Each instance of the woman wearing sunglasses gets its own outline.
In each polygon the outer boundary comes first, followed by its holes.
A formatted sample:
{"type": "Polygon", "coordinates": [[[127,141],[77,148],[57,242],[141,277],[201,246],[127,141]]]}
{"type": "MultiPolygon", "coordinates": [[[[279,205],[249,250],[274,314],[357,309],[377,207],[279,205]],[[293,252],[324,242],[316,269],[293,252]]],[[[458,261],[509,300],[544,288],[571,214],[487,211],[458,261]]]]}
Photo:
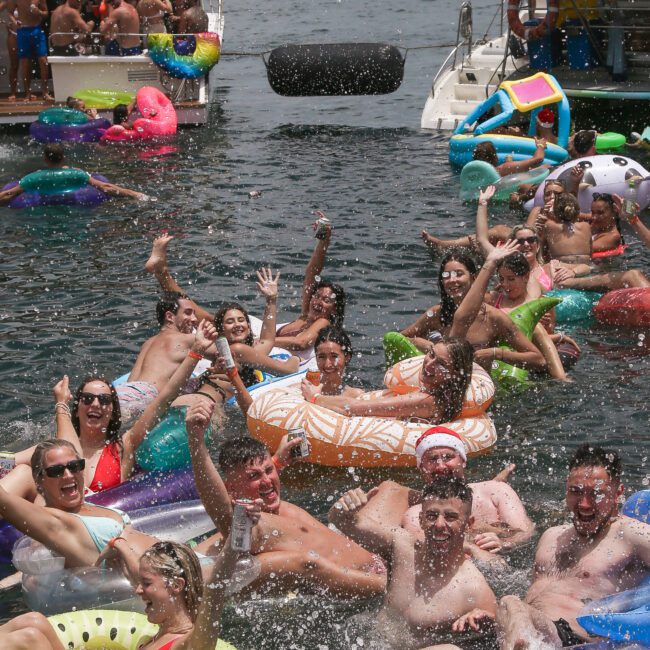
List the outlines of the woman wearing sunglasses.
{"type": "MultiPolygon", "coordinates": [[[[196,365],[216,337],[216,330],[210,322],[202,321],[199,326],[191,350],[153,402],[149,404],[142,415],[128,431],[120,435],[121,419],[119,401],[113,385],[102,377],[94,376],[86,378],[79,387],[74,397],[72,409],[67,405],[71,397],[66,375],[54,388],[57,437],[72,444],[80,458],[84,460],[84,483],[88,488],[87,492],[98,492],[115,486],[128,479],[134,471],[136,451],[149,431],[163,418],[170,405],[188,381],[196,365]]],[[[0,488],[33,502],[38,496],[37,486],[33,479],[32,455],[35,447],[16,453],[16,467],[0,480],[0,488]]]]}
{"type": "MultiPolygon", "coordinates": [[[[426,352],[431,348],[432,343],[429,337],[436,332],[446,335],[450,334],[457,310],[476,279],[479,268],[473,255],[466,249],[452,249],[442,259],[438,280],[441,302],[431,307],[413,323],[401,331],[404,336],[409,337],[417,348],[426,352]]],[[[533,343],[524,336],[506,314],[484,302],[473,322],[470,323],[464,336],[471,344],[474,349],[474,360],[489,371],[493,359],[498,357],[511,364],[536,370],[544,370],[546,366],[543,356],[533,343]],[[504,341],[513,349],[507,351],[499,346],[504,341]]]]}
{"type": "MultiPolygon", "coordinates": [[[[343,288],[339,285],[320,279],[331,237],[331,225],[323,224],[316,233],[317,242],[306,268],[304,275],[300,317],[277,328],[275,341],[275,345],[293,351],[305,360],[313,356],[313,344],[319,331],[328,325],[343,326],[346,298],[343,288]]],[[[165,234],[154,241],[152,253],[145,266],[146,270],[153,273],[164,291],[182,291],[170,273],[167,264],[167,246],[173,237],[165,234]]],[[[214,319],[213,315],[195,303],[193,304],[198,318],[214,319]]],[[[324,219],[324,213],[317,211],[319,217],[324,219]]]]}

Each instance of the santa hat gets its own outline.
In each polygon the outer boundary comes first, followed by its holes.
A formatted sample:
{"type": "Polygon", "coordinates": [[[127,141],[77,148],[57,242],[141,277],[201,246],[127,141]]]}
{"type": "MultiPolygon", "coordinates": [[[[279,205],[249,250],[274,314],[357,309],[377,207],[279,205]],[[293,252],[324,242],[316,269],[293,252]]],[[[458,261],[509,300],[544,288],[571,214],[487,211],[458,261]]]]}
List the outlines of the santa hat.
{"type": "Polygon", "coordinates": [[[548,109],[543,109],[538,113],[537,117],[537,121],[540,127],[547,128],[552,128],[555,120],[555,116],[552,110],[548,109]]]}
{"type": "Polygon", "coordinates": [[[449,428],[441,426],[435,426],[424,432],[416,442],[415,447],[416,462],[418,467],[420,466],[424,453],[431,448],[446,447],[455,449],[465,462],[467,458],[465,446],[459,434],[449,428]]]}

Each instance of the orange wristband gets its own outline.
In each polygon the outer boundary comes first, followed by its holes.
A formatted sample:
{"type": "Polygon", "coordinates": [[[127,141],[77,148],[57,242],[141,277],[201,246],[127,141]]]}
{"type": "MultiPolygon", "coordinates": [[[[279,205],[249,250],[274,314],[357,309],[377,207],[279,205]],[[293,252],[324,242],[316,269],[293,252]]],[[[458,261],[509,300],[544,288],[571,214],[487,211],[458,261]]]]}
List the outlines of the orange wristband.
{"type": "Polygon", "coordinates": [[[639,216],[638,215],[634,215],[628,219],[629,224],[632,225],[636,225],[640,220],[639,216]]]}
{"type": "Polygon", "coordinates": [[[309,403],[316,404],[316,400],[319,394],[318,393],[314,395],[309,399],[309,403]]]}
{"type": "Polygon", "coordinates": [[[115,543],[119,540],[121,540],[126,541],[124,537],[120,536],[117,536],[110,539],[107,544],[110,549],[114,549],[115,547],[115,543]]]}
{"type": "Polygon", "coordinates": [[[272,456],[272,461],[277,470],[277,471],[281,471],[284,467],[284,466],[279,460],[276,456],[272,456]]]}
{"type": "Polygon", "coordinates": [[[203,359],[203,355],[200,354],[191,350],[190,349],[187,356],[192,359],[199,361],[203,359]]]}
{"type": "Polygon", "coordinates": [[[226,376],[231,379],[237,376],[238,376],[238,370],[236,366],[232,368],[227,370],[226,371],[226,376]]]}

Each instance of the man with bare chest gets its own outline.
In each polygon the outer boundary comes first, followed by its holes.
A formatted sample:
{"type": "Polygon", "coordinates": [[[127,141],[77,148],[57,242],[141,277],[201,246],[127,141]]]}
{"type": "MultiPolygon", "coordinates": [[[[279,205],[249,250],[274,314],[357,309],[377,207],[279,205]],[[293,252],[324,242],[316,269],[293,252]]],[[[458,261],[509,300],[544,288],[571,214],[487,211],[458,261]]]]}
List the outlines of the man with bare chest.
{"type": "Polygon", "coordinates": [[[532,584],[523,602],[515,596],[506,596],[500,602],[497,618],[500,634],[501,648],[505,650],[519,650],[538,647],[541,642],[558,648],[584,643],[592,637],[577,623],[576,618],[586,603],[620,591],[635,588],[648,574],[650,566],[650,530],[647,524],[620,515],[618,509],[619,500],[623,493],[621,479],[621,462],[616,452],[586,445],[579,448],[570,462],[566,496],[573,523],[551,528],[542,535],[536,553],[532,584]]]}

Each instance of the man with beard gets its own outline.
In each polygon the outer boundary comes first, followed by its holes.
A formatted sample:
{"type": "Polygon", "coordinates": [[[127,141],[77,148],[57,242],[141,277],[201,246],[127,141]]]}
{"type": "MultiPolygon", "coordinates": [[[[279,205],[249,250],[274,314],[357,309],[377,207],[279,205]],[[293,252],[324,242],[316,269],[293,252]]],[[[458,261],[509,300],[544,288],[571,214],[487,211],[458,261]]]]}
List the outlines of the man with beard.
{"type": "MultiPolygon", "coordinates": [[[[187,355],[194,340],[193,332],[198,323],[193,304],[185,294],[168,292],[162,295],[156,306],[156,313],[160,328],[159,333],[148,339],[142,346],[133,368],[126,382],[116,386],[122,412],[123,423],[128,423],[141,414],[149,403],[156,397],[159,391],[169,380],[176,369],[187,355]]],[[[216,356],[216,350],[213,345],[206,356],[216,356]]]]}
{"type": "MultiPolygon", "coordinates": [[[[470,484],[473,493],[472,508],[473,525],[468,528],[469,550],[480,559],[488,559],[490,554],[516,546],[530,540],[535,528],[516,492],[503,480],[494,479],[470,484]]],[[[392,481],[385,481],[362,497],[358,488],[343,496],[339,503],[345,504],[348,510],[361,509],[363,518],[370,518],[389,526],[401,526],[410,531],[421,535],[419,520],[421,507],[421,491],[409,488],[392,481]]],[[[425,486],[437,480],[452,478],[464,480],[467,457],[464,444],[456,432],[444,426],[436,426],[427,430],[416,443],[416,462],[425,486]]],[[[380,549],[371,547],[357,529],[354,518],[345,517],[334,522],[344,533],[375,552],[382,553],[380,549]]],[[[330,517],[338,515],[336,507],[330,511],[330,517]]],[[[508,475],[514,468],[510,468],[502,474],[508,475]]]]}
{"type": "Polygon", "coordinates": [[[624,490],[621,480],[621,462],[618,453],[583,444],[570,461],[565,500],[573,523],[552,527],[542,535],[537,548],[532,583],[524,600],[514,596],[506,596],[500,602],[497,615],[502,650],[521,650],[538,647],[542,642],[558,648],[585,643],[591,636],[577,623],[576,618],[586,602],[600,599],[608,595],[637,587],[648,574],[650,563],[650,530],[647,524],[619,515],[619,502],[624,490]]]}

